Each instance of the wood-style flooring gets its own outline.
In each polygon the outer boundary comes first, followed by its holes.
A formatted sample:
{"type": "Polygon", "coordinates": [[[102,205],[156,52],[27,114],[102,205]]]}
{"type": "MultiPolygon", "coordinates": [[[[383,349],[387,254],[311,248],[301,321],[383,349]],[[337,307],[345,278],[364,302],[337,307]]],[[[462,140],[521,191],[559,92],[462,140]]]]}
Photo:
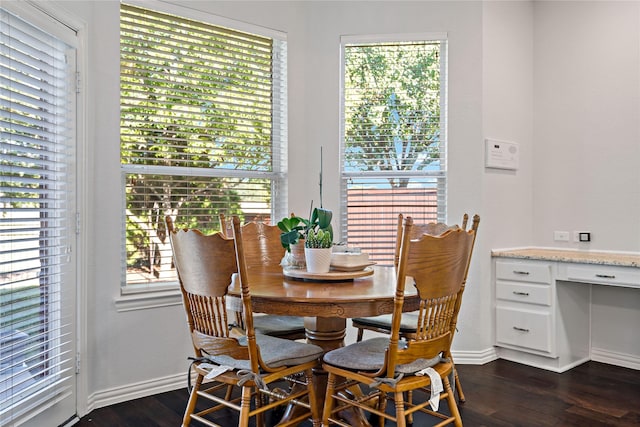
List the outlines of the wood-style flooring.
{"type": "MultiPolygon", "coordinates": [[[[559,374],[503,360],[499,360],[483,365],[457,365],[467,402],[459,405],[464,425],[493,427],[508,426],[534,427],[549,426],[575,426],[586,427],[609,426],[640,426],[640,371],[594,362],[589,362],[559,374]]],[[[184,408],[188,399],[186,388],[94,410],[75,425],[82,427],[175,427],[180,426],[184,408]]],[[[237,421],[231,412],[222,412],[217,422],[224,426],[235,426],[237,421]]],[[[416,416],[414,427],[430,426],[432,421],[416,416]]],[[[311,426],[310,422],[299,427],[311,426]]]]}

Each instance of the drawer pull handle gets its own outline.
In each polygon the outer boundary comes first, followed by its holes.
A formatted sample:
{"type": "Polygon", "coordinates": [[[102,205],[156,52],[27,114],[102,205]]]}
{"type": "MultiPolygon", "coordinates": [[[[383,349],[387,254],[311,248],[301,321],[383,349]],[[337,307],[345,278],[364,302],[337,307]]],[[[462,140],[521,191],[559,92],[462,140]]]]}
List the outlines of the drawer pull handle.
{"type": "Polygon", "coordinates": [[[615,279],[616,276],[615,275],[599,274],[594,275],[599,278],[614,279],[615,279]]]}
{"type": "Polygon", "coordinates": [[[515,326],[513,326],[513,329],[518,331],[525,332],[529,332],[529,329],[517,327],[515,326]]]}
{"type": "Polygon", "coordinates": [[[514,291],[513,290],[513,294],[523,296],[529,296],[529,293],[528,292],[514,291]]]}
{"type": "Polygon", "coordinates": [[[514,270],[513,273],[519,275],[528,275],[531,274],[527,271],[514,270]]]}

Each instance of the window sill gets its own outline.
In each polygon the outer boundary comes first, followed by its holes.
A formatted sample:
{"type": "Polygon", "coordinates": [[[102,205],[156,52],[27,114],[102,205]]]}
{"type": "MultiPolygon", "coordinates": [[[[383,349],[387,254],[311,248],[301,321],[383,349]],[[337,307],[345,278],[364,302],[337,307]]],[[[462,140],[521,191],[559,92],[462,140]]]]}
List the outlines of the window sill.
{"type": "Polygon", "coordinates": [[[121,292],[121,296],[115,300],[116,312],[123,312],[147,309],[173,306],[182,304],[182,296],[179,288],[174,286],[164,286],[152,290],[147,287],[140,289],[123,288],[121,292]]]}

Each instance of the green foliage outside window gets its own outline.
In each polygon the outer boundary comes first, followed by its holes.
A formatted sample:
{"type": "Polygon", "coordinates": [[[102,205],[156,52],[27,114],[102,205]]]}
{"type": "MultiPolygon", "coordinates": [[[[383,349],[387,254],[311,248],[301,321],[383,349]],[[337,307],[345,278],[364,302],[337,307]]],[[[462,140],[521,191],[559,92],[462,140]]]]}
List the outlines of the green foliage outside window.
{"type": "Polygon", "coordinates": [[[121,5],[121,157],[126,203],[126,249],[128,270],[137,269],[152,282],[171,269],[170,248],[164,222],[166,215],[171,216],[178,227],[198,228],[205,233],[219,231],[218,214],[240,215],[243,220],[270,213],[272,179],[268,174],[273,172],[272,77],[273,43],[270,39],[126,5],[121,5]]]}
{"type": "Polygon", "coordinates": [[[356,246],[369,253],[372,259],[380,263],[393,263],[397,213],[412,217],[419,223],[444,220],[446,213],[446,181],[445,146],[447,142],[446,127],[446,39],[374,43],[358,42],[355,35],[344,46],[343,104],[344,120],[342,179],[343,186],[342,235],[349,245],[356,246]]]}
{"type": "MultiPolygon", "coordinates": [[[[391,43],[383,44],[347,45],[345,49],[345,171],[403,171],[422,170],[441,157],[439,144],[441,128],[440,107],[440,47],[438,43],[391,43]]],[[[388,179],[392,187],[406,187],[410,179],[397,177],[388,179]]]]}

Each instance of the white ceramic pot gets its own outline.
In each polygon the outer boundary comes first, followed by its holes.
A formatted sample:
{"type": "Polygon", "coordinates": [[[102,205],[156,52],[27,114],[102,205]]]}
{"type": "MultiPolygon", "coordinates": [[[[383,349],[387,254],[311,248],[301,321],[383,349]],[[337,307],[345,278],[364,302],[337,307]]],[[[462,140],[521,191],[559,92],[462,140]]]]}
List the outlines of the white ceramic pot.
{"type": "Polygon", "coordinates": [[[312,273],[325,273],[329,272],[330,268],[332,252],[332,248],[305,248],[305,254],[306,266],[307,272],[312,273]]]}

